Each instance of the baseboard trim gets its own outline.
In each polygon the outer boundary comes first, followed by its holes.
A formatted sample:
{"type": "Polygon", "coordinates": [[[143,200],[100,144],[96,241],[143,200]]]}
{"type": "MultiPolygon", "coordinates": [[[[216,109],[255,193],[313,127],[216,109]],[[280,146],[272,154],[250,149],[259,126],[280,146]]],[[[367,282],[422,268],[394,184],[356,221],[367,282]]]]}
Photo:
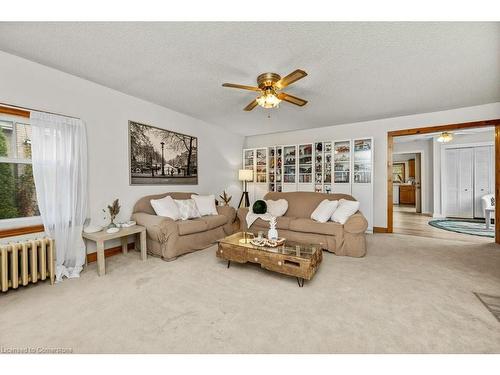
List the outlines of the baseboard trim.
{"type": "MultiPolygon", "coordinates": [[[[116,246],[116,247],[105,249],[104,254],[105,258],[120,254],[122,253],[122,247],[120,246],[116,246]]],[[[96,262],[97,258],[97,254],[98,253],[95,252],[87,254],[87,263],[89,263],[96,262]]],[[[136,248],[134,243],[128,243],[128,250],[132,250],[136,248]]]]}
{"type": "Polygon", "coordinates": [[[384,227],[373,227],[373,233],[388,233],[388,228],[384,227]]]}

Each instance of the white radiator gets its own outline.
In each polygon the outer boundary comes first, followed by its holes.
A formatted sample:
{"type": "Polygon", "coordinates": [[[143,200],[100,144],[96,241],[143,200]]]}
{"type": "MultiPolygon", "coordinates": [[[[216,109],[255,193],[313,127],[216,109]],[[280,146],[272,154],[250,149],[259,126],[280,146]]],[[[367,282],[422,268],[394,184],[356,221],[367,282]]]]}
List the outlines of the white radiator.
{"type": "Polygon", "coordinates": [[[55,269],[54,240],[47,238],[33,240],[27,240],[23,242],[11,243],[7,245],[0,245],[0,288],[2,292],[6,292],[10,288],[15,289],[20,286],[25,286],[31,283],[36,283],[40,280],[50,279],[52,285],[55,279],[55,269]]]}

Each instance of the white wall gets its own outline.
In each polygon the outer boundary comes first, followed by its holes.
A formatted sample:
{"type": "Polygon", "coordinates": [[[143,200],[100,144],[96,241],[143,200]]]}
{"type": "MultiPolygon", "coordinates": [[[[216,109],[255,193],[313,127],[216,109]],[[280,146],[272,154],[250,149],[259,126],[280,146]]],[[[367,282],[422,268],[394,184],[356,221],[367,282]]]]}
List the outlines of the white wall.
{"type": "Polygon", "coordinates": [[[338,139],[345,139],[363,137],[374,137],[374,225],[378,227],[387,227],[387,132],[393,130],[449,124],[500,118],[500,102],[495,103],[451,110],[362,122],[288,132],[282,132],[264,135],[250,136],[245,139],[245,147],[270,146],[280,144],[293,144],[338,139]]]}
{"type": "Polygon", "coordinates": [[[408,153],[410,152],[421,151],[421,171],[422,213],[426,213],[431,214],[433,211],[433,156],[432,139],[426,140],[417,140],[406,142],[394,143],[393,148],[393,153],[399,153],[403,152],[408,153]]]}
{"type": "Polygon", "coordinates": [[[115,198],[119,198],[122,206],[118,220],[129,219],[134,202],[144,195],[172,191],[181,191],[220,194],[225,188],[233,197],[232,204],[237,204],[241,191],[237,176],[237,171],[241,163],[241,151],[244,139],[219,127],[91,82],[0,51],[0,102],[79,117],[85,121],[88,135],[89,173],[89,216],[98,222],[102,222],[101,210],[115,198]],[[198,137],[199,185],[181,186],[129,186],[128,120],[133,120],[198,137]]]}
{"type": "Polygon", "coordinates": [[[436,218],[440,218],[444,217],[444,213],[442,211],[442,200],[441,187],[442,183],[441,179],[442,161],[442,151],[445,147],[449,147],[453,145],[467,145],[487,143],[494,144],[494,129],[493,127],[487,131],[474,134],[460,135],[454,135],[452,141],[445,143],[437,142],[437,137],[434,137],[433,142],[433,166],[434,172],[433,177],[434,205],[433,216],[436,218]]]}

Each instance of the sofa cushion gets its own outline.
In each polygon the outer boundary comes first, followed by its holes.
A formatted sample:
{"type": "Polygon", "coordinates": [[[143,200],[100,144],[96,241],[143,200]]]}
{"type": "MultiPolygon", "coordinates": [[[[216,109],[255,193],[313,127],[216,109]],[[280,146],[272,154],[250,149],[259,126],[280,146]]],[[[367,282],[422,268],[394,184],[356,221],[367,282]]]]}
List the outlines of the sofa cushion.
{"type": "Polygon", "coordinates": [[[228,219],[226,216],[222,215],[214,215],[210,216],[206,216],[201,219],[207,223],[208,229],[211,229],[216,228],[222,226],[226,224],[228,219]]]}
{"type": "Polygon", "coordinates": [[[215,199],[214,195],[207,195],[205,196],[193,194],[191,197],[195,202],[197,208],[201,216],[214,215],[218,215],[215,203],[215,199]]]}
{"type": "Polygon", "coordinates": [[[311,219],[303,218],[297,218],[292,220],[291,220],[289,229],[293,231],[311,233],[321,234],[328,235],[342,235],[343,231],[343,225],[333,222],[320,223],[315,221],[311,219]]]}
{"type": "Polygon", "coordinates": [[[332,221],[342,224],[346,223],[348,219],[358,211],[360,206],[360,202],[341,199],[339,202],[339,206],[333,213],[331,217],[332,221]]]}
{"type": "Polygon", "coordinates": [[[334,212],[338,205],[338,201],[325,199],[320,203],[312,213],[310,218],[320,223],[324,223],[328,221],[334,212]]]}
{"type": "Polygon", "coordinates": [[[150,200],[150,203],[154,210],[156,215],[170,218],[175,221],[180,219],[181,217],[179,209],[177,205],[170,195],[165,197],[157,200],[153,199],[150,200]]]}
{"type": "Polygon", "coordinates": [[[267,212],[273,216],[278,217],[280,217],[284,215],[288,209],[288,202],[284,199],[279,199],[275,201],[273,200],[266,200],[267,206],[267,212]]]}
{"type": "Polygon", "coordinates": [[[180,219],[183,220],[193,219],[201,217],[200,212],[199,212],[195,202],[193,199],[178,200],[174,199],[174,200],[177,205],[179,209],[180,215],[180,219]]]}
{"type": "Polygon", "coordinates": [[[180,221],[177,223],[180,235],[184,235],[202,232],[208,230],[208,226],[207,222],[203,219],[197,218],[199,219],[195,219],[180,221]]]}
{"type": "MultiPolygon", "coordinates": [[[[282,216],[281,217],[277,217],[277,223],[276,228],[279,229],[289,229],[290,227],[290,223],[294,218],[282,216]]],[[[264,220],[260,218],[258,218],[251,227],[253,228],[254,227],[265,228],[269,229],[270,225],[269,222],[264,220]]]]}

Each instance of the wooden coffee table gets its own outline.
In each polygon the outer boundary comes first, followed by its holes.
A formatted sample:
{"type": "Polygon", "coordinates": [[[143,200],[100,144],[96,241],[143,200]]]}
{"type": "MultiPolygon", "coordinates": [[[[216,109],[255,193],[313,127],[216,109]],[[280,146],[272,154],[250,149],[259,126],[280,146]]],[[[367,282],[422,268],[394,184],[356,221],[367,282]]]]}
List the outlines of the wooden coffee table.
{"type": "Polygon", "coordinates": [[[303,244],[295,242],[285,242],[285,244],[275,248],[269,247],[258,247],[245,240],[243,232],[238,232],[223,239],[218,242],[217,257],[227,261],[227,268],[229,268],[232,261],[240,263],[246,263],[248,262],[260,264],[262,268],[282,274],[296,277],[299,287],[303,287],[305,280],[311,280],[319,266],[322,260],[322,244],[303,244]]]}

